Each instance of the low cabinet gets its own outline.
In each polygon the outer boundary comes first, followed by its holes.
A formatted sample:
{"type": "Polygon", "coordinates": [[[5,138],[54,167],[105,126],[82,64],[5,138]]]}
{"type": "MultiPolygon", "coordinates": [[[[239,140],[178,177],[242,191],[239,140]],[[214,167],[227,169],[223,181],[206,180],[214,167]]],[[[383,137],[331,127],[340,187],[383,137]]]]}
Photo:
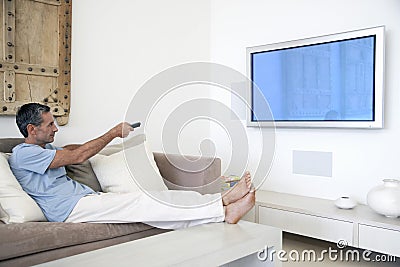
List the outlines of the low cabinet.
{"type": "Polygon", "coordinates": [[[398,257],[400,257],[400,218],[388,218],[378,214],[371,210],[368,206],[360,204],[354,208],[346,210],[337,208],[332,200],[323,199],[276,192],[259,190],[256,194],[255,219],[258,223],[280,228],[284,231],[336,243],[340,242],[347,245],[358,248],[365,249],[398,257]]]}

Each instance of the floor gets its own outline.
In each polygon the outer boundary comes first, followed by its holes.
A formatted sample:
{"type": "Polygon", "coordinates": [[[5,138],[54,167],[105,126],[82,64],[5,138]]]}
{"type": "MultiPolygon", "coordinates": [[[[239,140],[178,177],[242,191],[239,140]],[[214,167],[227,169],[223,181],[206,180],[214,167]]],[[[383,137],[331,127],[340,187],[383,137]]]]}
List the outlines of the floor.
{"type": "Polygon", "coordinates": [[[284,256],[282,253],[283,263],[283,267],[300,267],[317,266],[342,267],[381,266],[385,267],[400,266],[400,258],[395,258],[387,255],[375,253],[370,254],[361,250],[350,247],[339,249],[336,244],[310,238],[287,233],[285,233],[283,239],[283,249],[286,253],[284,256]],[[385,262],[381,261],[385,259],[387,260],[385,262]]]}

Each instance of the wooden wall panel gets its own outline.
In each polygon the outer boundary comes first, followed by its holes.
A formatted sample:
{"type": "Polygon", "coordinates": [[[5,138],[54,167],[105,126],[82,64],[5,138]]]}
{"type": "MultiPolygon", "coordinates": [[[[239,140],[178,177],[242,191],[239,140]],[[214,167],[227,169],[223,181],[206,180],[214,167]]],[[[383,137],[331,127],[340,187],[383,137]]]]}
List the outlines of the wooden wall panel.
{"type": "Polygon", "coordinates": [[[20,3],[16,7],[16,21],[15,44],[16,62],[24,62],[30,64],[37,64],[47,66],[58,66],[58,35],[54,33],[58,33],[58,10],[59,6],[47,4],[26,0],[20,0],[16,3],[20,3]]]}
{"type": "Polygon", "coordinates": [[[1,55],[0,66],[0,115],[14,115],[21,105],[28,102],[37,102],[49,105],[59,125],[65,125],[68,121],[70,106],[71,40],[71,0],[0,0],[1,11],[0,16],[2,23],[0,27],[0,51],[1,55]]]}

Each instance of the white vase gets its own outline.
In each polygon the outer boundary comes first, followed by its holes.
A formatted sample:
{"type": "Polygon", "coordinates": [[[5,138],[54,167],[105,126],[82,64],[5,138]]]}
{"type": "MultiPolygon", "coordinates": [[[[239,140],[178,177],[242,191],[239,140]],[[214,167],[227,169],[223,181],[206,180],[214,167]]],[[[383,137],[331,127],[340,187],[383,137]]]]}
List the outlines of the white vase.
{"type": "Polygon", "coordinates": [[[343,196],[335,200],[334,204],[339,208],[342,209],[350,209],[354,208],[357,204],[357,202],[352,198],[347,196],[343,196]]]}
{"type": "Polygon", "coordinates": [[[367,202],[370,208],[376,212],[383,215],[387,217],[392,217],[394,218],[400,216],[400,181],[395,179],[383,179],[383,185],[376,186],[369,191],[367,197],[367,202]]]}

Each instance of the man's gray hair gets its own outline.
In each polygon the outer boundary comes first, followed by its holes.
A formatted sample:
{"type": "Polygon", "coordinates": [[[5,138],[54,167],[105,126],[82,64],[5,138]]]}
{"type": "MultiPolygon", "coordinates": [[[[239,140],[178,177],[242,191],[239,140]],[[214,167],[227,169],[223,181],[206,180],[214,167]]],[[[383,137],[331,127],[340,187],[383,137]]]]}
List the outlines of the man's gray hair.
{"type": "Polygon", "coordinates": [[[43,121],[42,116],[43,113],[50,112],[50,108],[48,106],[37,103],[29,103],[21,106],[18,111],[16,115],[16,122],[19,129],[22,134],[25,138],[28,137],[28,133],[27,128],[28,124],[31,124],[35,126],[39,126],[43,121]]]}

